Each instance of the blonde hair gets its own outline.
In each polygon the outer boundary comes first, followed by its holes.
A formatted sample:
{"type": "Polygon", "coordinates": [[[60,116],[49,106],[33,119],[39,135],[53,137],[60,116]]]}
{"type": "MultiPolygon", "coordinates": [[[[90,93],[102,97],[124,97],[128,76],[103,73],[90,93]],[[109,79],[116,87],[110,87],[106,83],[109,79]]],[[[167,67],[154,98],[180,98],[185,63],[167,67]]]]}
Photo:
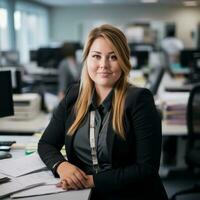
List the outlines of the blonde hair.
{"type": "Polygon", "coordinates": [[[87,42],[84,48],[83,55],[83,68],[81,77],[81,81],[79,90],[79,94],[75,106],[76,117],[75,120],[69,129],[68,132],[69,135],[73,135],[83,120],[87,113],[89,107],[93,89],[94,84],[89,75],[87,70],[86,61],[92,44],[97,38],[102,37],[110,43],[113,50],[117,58],[122,71],[121,76],[115,85],[111,111],[113,115],[112,122],[113,129],[115,130],[116,134],[120,136],[121,138],[125,139],[125,131],[123,123],[123,116],[124,110],[125,96],[128,85],[128,75],[131,69],[131,65],[129,61],[130,55],[130,51],[127,42],[126,38],[122,31],[117,28],[109,24],[105,24],[95,28],[89,33],[87,42]]]}

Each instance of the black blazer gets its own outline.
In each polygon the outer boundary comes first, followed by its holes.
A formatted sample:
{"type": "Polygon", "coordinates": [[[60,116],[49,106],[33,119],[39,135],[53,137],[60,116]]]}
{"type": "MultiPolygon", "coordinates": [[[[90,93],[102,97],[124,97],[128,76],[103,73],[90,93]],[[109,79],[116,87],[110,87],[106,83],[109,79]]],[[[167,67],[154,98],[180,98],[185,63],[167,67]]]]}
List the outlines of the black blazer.
{"type": "MultiPolygon", "coordinates": [[[[107,143],[109,158],[112,164],[112,169],[107,171],[102,172],[93,175],[95,187],[92,194],[92,199],[135,200],[146,200],[150,199],[159,200],[166,200],[168,199],[164,188],[158,173],[160,163],[161,147],[161,140],[162,136],[161,131],[161,121],[156,109],[152,93],[147,89],[130,86],[127,91],[124,112],[124,124],[126,135],[126,140],[121,139],[115,132],[112,127],[112,119],[109,123],[107,137],[107,143]]],[[[74,109],[74,104],[77,98],[79,89],[79,85],[73,85],[67,92],[65,97],[54,112],[51,120],[39,142],[38,147],[38,151],[41,158],[47,166],[50,169],[56,174],[53,170],[53,165],[59,161],[65,160],[60,151],[64,143],[66,149],[68,161],[78,166],[79,166],[79,162],[74,153],[73,148],[73,136],[65,135],[75,118],[74,109]]]]}

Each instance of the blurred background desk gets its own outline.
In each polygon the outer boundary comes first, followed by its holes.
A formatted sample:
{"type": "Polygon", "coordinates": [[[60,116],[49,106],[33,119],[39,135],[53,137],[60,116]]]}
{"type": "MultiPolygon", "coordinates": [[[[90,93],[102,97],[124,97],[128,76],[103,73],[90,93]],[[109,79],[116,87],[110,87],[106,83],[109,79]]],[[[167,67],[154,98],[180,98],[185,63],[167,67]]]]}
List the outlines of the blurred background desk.
{"type": "Polygon", "coordinates": [[[9,135],[7,134],[18,135],[31,135],[35,133],[36,132],[44,130],[48,123],[50,119],[51,114],[46,114],[42,112],[32,119],[28,120],[13,120],[8,118],[4,118],[0,119],[0,135],[5,135],[3,134],[9,135]]]}
{"type": "Polygon", "coordinates": [[[177,125],[175,124],[171,125],[173,124],[168,124],[164,119],[162,122],[162,135],[165,136],[186,136],[187,134],[187,129],[186,125],[177,125]]]}

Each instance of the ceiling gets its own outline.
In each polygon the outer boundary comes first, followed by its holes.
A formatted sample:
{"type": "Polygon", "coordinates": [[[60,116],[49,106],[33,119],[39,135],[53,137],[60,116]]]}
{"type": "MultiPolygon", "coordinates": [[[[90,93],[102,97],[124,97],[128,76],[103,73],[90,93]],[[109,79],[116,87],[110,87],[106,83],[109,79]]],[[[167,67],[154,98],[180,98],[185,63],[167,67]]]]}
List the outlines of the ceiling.
{"type": "MultiPolygon", "coordinates": [[[[81,5],[123,5],[145,5],[140,2],[143,0],[31,0],[49,6],[58,6],[81,5]]],[[[186,1],[194,2],[194,0],[156,0],[159,1],[155,4],[155,3],[152,5],[160,4],[165,5],[183,5],[183,2],[186,1]]],[[[200,0],[195,0],[196,3],[197,1],[197,5],[200,5],[200,0]]],[[[153,1],[151,0],[145,0],[148,1],[153,1]]]]}

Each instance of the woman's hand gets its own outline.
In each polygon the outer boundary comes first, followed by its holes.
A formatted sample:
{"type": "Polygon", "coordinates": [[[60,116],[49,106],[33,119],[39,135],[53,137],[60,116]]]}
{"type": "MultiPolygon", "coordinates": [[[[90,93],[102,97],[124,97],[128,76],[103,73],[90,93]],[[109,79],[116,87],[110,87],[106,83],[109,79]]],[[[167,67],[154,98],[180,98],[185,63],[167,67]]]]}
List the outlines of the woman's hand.
{"type": "Polygon", "coordinates": [[[93,175],[87,175],[87,178],[88,188],[90,188],[94,187],[93,175]]]}
{"type": "Polygon", "coordinates": [[[93,182],[93,177],[91,181],[91,176],[89,179],[88,177],[83,171],[74,165],[70,163],[65,161],[60,164],[57,169],[57,173],[59,174],[60,178],[60,183],[56,186],[61,187],[64,189],[79,189],[88,188],[93,182]]]}

